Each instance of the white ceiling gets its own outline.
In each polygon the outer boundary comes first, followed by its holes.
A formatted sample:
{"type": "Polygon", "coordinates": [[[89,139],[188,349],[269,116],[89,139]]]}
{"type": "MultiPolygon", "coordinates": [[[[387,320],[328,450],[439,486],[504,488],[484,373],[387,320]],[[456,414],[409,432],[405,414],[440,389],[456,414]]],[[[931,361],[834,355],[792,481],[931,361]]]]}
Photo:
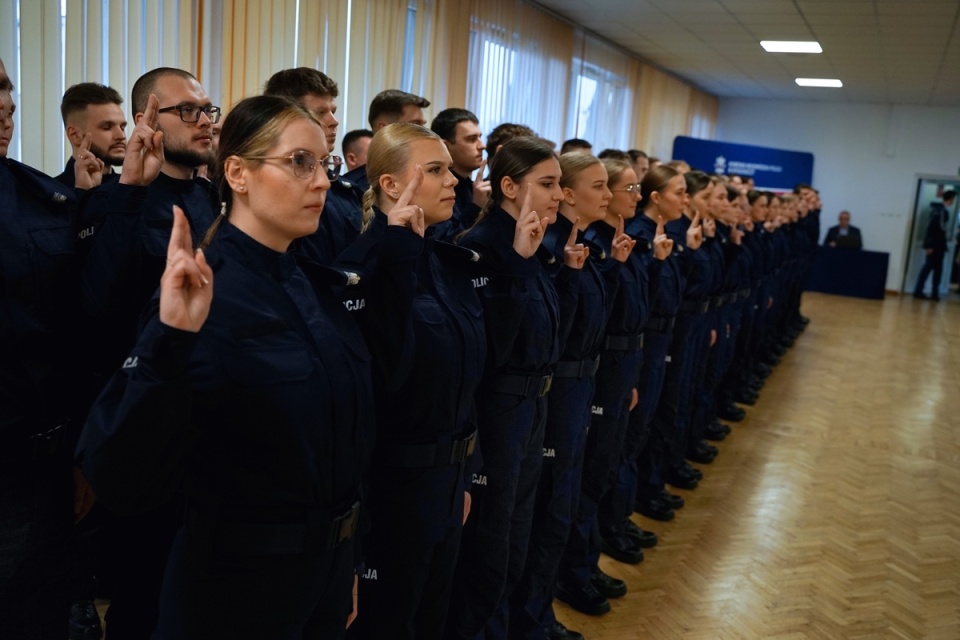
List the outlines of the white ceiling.
{"type": "Polygon", "coordinates": [[[960,0],[536,0],[540,5],[611,40],[657,66],[687,80],[706,91],[719,96],[792,100],[811,100],[951,106],[960,106],[960,0]],[[760,40],[816,40],[823,46],[823,54],[769,54],[760,47],[760,40]],[[845,84],[841,89],[799,88],[793,80],[798,77],[839,78],[845,84]]]}

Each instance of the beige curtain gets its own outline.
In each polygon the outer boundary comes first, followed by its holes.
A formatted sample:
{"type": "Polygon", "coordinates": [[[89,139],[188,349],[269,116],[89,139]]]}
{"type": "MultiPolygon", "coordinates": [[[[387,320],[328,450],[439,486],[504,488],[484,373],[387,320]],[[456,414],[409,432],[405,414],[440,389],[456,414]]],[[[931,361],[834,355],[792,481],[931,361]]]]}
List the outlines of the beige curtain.
{"type": "Polygon", "coordinates": [[[570,89],[571,65],[574,54],[574,28],[521,0],[473,0],[470,21],[470,47],[466,70],[468,80],[466,92],[466,107],[476,113],[481,121],[481,129],[487,132],[502,122],[514,122],[530,126],[540,135],[558,142],[562,141],[566,130],[570,89]]]}
{"type": "Polygon", "coordinates": [[[639,106],[637,110],[636,147],[644,150],[650,155],[666,160],[671,159],[674,137],[682,135],[711,138],[716,124],[718,104],[717,98],[704,93],[674,77],[647,65],[641,65],[639,91],[639,106]]]}

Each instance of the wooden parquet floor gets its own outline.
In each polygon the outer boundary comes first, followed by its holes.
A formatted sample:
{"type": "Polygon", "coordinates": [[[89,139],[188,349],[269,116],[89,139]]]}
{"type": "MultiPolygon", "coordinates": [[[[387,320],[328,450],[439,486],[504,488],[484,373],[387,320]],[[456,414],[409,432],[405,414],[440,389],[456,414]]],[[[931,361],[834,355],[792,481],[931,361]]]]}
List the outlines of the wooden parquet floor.
{"type": "Polygon", "coordinates": [[[803,311],[812,321],[768,380],[757,404],[719,447],[722,453],[712,465],[701,465],[705,478],[695,491],[677,491],[688,503],[673,522],[661,523],[634,516],[641,526],[659,533],[660,543],[639,566],[627,566],[602,557],[602,568],[627,582],[628,596],[612,602],[611,613],[592,619],[556,602],[557,618],[590,640],[888,639],[960,639],[960,302],[923,302],[891,296],[883,302],[805,293],[803,311]]]}

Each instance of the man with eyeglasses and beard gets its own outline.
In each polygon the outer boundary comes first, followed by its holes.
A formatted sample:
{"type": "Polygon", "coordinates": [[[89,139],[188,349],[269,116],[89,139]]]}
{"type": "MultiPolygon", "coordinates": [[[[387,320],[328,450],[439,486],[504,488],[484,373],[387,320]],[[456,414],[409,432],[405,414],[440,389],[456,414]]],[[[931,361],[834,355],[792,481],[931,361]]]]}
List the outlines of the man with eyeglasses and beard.
{"type": "Polygon", "coordinates": [[[95,83],[80,83],[67,89],[61,101],[61,112],[67,137],[72,147],[72,153],[63,172],[56,179],[70,187],[75,187],[75,164],[78,157],[89,153],[103,165],[101,173],[103,181],[119,180],[119,173],[113,169],[122,165],[126,150],[126,118],[121,107],[123,100],[117,91],[110,87],[95,83]]]}
{"type": "MultiPolygon", "coordinates": [[[[84,304],[96,328],[96,352],[90,359],[100,386],[123,364],[134,343],[141,315],[155,293],[166,264],[167,249],[173,223],[173,206],[185,211],[196,246],[217,215],[219,198],[209,181],[194,177],[195,170],[214,161],[212,126],[220,120],[220,113],[196,78],[185,70],[163,67],[146,73],[134,83],[131,100],[136,127],[129,139],[119,181],[102,186],[91,194],[83,210],[88,220],[97,220],[95,240],[81,277],[84,304]]],[[[180,500],[176,497],[168,503],[137,515],[116,516],[111,539],[116,575],[110,608],[107,613],[107,638],[148,639],[157,623],[159,595],[164,567],[181,512],[180,500]]]]}

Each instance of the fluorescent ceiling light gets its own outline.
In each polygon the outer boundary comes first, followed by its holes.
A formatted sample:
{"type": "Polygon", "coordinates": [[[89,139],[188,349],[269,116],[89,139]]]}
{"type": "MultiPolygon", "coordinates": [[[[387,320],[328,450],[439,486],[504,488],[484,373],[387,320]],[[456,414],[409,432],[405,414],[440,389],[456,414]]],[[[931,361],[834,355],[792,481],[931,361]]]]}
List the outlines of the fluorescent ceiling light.
{"type": "Polygon", "coordinates": [[[779,53],[822,53],[821,45],[815,41],[761,41],[760,43],[764,50],[768,52],[779,53]]]}
{"type": "Polygon", "coordinates": [[[838,79],[828,79],[806,78],[796,78],[795,82],[797,85],[807,87],[817,87],[840,88],[843,86],[842,82],[838,79]]]}

